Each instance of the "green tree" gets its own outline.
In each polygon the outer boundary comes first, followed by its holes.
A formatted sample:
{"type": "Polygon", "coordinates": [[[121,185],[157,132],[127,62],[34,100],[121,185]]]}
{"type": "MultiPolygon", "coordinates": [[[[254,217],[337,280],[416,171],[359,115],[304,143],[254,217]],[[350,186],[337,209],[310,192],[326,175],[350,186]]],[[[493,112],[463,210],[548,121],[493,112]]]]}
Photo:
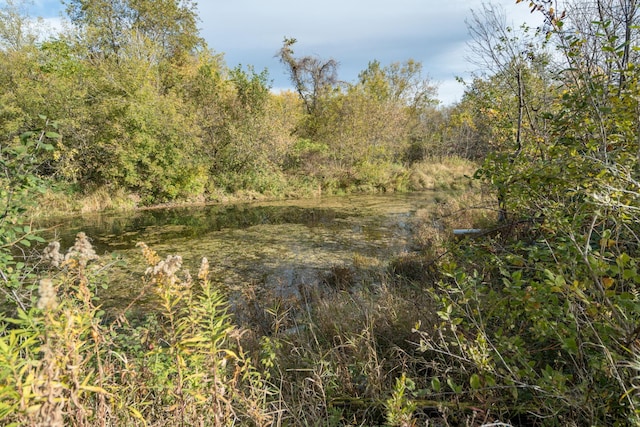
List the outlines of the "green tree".
{"type": "Polygon", "coordinates": [[[193,74],[189,84],[182,89],[184,96],[197,119],[198,125],[202,132],[199,152],[206,161],[212,187],[218,186],[227,191],[250,190],[264,191],[268,190],[270,177],[278,175],[283,159],[282,149],[277,147],[278,141],[282,139],[282,129],[277,128],[270,118],[273,111],[267,70],[257,73],[250,67],[245,70],[240,66],[230,70],[225,67],[220,57],[207,54],[203,54],[193,70],[193,74]]]}
{"type": "Polygon", "coordinates": [[[89,188],[104,186],[115,189],[120,188],[136,193],[147,203],[173,199],[202,192],[205,179],[200,161],[194,150],[199,147],[199,131],[194,118],[180,96],[173,93],[165,94],[158,90],[156,79],[150,78],[157,69],[150,69],[146,61],[128,60],[117,64],[107,62],[98,67],[92,89],[88,94],[89,102],[84,106],[80,132],[67,137],[68,142],[77,152],[75,159],[81,184],[89,188]]]}
{"type": "Polygon", "coordinates": [[[65,0],[66,10],[71,22],[81,31],[82,43],[86,44],[93,55],[100,57],[118,57],[126,53],[125,46],[148,41],[159,48],[158,57],[149,54],[148,59],[153,62],[163,60],[180,61],[204,44],[197,27],[198,19],[195,1],[187,0],[138,1],[128,0],[65,0]]]}

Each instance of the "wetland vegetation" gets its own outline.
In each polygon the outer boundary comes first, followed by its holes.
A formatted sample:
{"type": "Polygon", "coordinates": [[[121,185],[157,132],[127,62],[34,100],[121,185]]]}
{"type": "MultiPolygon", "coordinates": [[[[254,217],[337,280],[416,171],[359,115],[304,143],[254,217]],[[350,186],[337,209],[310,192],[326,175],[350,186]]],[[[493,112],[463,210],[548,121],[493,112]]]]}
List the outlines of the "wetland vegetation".
{"type": "Polygon", "coordinates": [[[295,39],[286,38],[278,54],[296,90],[277,94],[270,91],[267,72],[228,65],[199,38],[194,4],[189,1],[65,1],[70,26],[56,36],[39,36],[16,0],[0,7],[0,293],[0,423],[13,426],[360,425],[531,426],[640,425],[640,261],[638,4],[635,0],[609,1],[523,2],[546,19],[544,28],[508,27],[498,7],[485,4],[468,22],[477,64],[482,68],[455,106],[439,107],[434,87],[414,60],[385,65],[373,60],[354,83],[339,82],[335,60],[295,56],[295,39]],[[478,228],[478,235],[453,238],[453,228],[478,228]]]}

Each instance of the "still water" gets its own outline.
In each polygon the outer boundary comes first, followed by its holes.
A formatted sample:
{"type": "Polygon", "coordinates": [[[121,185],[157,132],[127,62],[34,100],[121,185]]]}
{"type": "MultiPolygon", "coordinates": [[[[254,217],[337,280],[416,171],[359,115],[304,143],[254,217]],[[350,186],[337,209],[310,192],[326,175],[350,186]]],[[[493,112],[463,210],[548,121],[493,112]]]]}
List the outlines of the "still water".
{"type": "Polygon", "coordinates": [[[307,282],[312,282],[335,266],[349,266],[356,260],[374,260],[382,263],[395,254],[412,248],[412,223],[416,212],[433,206],[436,192],[382,195],[360,195],[289,201],[261,202],[228,205],[220,204],[203,206],[145,210],[127,214],[86,216],[59,221],[47,237],[59,240],[64,250],[73,244],[76,232],[84,231],[90,238],[97,253],[107,258],[127,260],[127,274],[109,284],[110,297],[127,299],[137,292],[136,285],[144,270],[137,242],[144,242],[162,257],[177,254],[183,257],[183,266],[195,274],[203,256],[208,258],[214,280],[233,290],[238,290],[248,283],[259,283],[263,286],[285,289],[307,282]]]}

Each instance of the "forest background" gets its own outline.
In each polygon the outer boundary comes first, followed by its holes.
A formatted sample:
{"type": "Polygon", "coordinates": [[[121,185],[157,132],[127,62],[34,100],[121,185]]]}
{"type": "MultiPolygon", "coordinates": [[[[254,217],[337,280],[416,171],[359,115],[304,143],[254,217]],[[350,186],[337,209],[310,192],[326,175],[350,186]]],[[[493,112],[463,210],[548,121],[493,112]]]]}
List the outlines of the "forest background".
{"type": "Polygon", "coordinates": [[[20,5],[9,2],[3,14],[2,38],[3,52],[3,132],[10,141],[27,131],[40,129],[56,122],[59,139],[53,142],[52,149],[38,154],[37,174],[51,183],[56,195],[69,194],[68,202],[84,196],[83,206],[61,206],[62,210],[145,205],[174,201],[219,200],[244,193],[269,197],[297,196],[358,190],[408,189],[408,165],[430,155],[441,155],[425,146],[442,131],[444,113],[436,109],[435,88],[422,74],[422,65],[411,60],[384,66],[374,60],[355,83],[340,82],[336,60],[294,56],[292,39],[285,40],[279,55],[286,70],[290,72],[295,91],[276,94],[270,91],[268,70],[226,66],[222,55],[213,54],[199,34],[195,3],[172,1],[148,4],[122,2],[67,2],[67,13],[72,27],[45,41],[27,17],[20,15],[20,5]]]}
{"type": "Polygon", "coordinates": [[[640,116],[638,74],[638,4],[636,0],[516,1],[545,17],[545,28],[508,27],[499,9],[487,4],[468,21],[475,61],[483,71],[467,83],[462,101],[448,108],[438,106],[434,88],[415,60],[385,65],[372,61],[354,83],[340,82],[335,60],[295,55],[295,39],[286,38],[278,55],[296,90],[277,94],[270,92],[267,71],[226,67],[222,58],[211,53],[198,33],[195,5],[188,1],[69,1],[64,1],[72,27],[52,38],[41,39],[20,11],[20,3],[8,1],[0,13],[0,166],[2,290],[7,308],[0,331],[0,419],[16,425],[167,425],[234,425],[415,425],[433,422],[445,425],[626,425],[639,423],[638,370],[640,294],[638,288],[640,116]],[[178,275],[182,260],[173,254],[164,259],[142,244],[149,269],[141,287],[158,299],[158,312],[135,324],[125,312],[105,314],[94,296],[108,269],[83,234],[65,255],[54,243],[42,252],[45,262],[34,264],[26,252],[40,239],[28,222],[40,210],[63,212],[128,208],[164,203],[218,201],[231,198],[300,197],[363,191],[401,191],[430,189],[429,165],[458,163],[476,161],[475,175],[490,203],[461,198],[426,216],[415,230],[423,245],[377,272],[376,287],[359,284],[351,268],[333,270],[330,294],[303,295],[297,302],[272,300],[255,310],[253,333],[242,329],[225,309],[224,292],[209,281],[206,259],[196,279],[178,275]],[[483,228],[481,239],[448,240],[452,224],[483,228]]]}

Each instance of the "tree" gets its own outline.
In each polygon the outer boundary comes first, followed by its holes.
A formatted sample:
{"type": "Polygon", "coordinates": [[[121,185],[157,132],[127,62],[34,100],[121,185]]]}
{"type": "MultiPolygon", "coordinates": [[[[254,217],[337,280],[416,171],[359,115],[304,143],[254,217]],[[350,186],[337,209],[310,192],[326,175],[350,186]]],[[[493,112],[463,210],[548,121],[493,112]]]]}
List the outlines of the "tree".
{"type": "MultiPolygon", "coordinates": [[[[507,133],[499,143],[498,154],[508,155],[511,163],[524,152],[527,158],[533,155],[543,155],[543,151],[535,148],[544,140],[545,118],[534,112],[550,106],[551,79],[547,69],[549,58],[545,52],[539,31],[532,31],[526,24],[516,30],[507,25],[504,11],[492,5],[483,4],[480,12],[472,11],[472,19],[466,23],[472,36],[471,48],[473,61],[491,75],[489,85],[502,100],[498,104],[492,100],[484,107],[485,111],[491,109],[492,113],[507,133]],[[531,143],[527,148],[522,144],[525,140],[531,143]],[[529,132],[529,136],[525,139],[525,132],[529,132]]],[[[493,180],[497,185],[500,220],[506,220],[507,210],[505,203],[506,193],[513,184],[509,178],[500,184],[499,174],[493,174],[493,180]]],[[[476,80],[473,84],[482,84],[481,80],[476,80]]]]}
{"type": "Polygon", "coordinates": [[[361,91],[370,102],[378,105],[379,110],[375,114],[365,113],[364,117],[371,115],[372,122],[377,119],[381,123],[388,122],[382,127],[371,125],[371,134],[376,136],[369,139],[373,141],[387,140],[386,147],[390,149],[394,161],[409,160],[421,160],[424,154],[415,157],[407,152],[411,150],[414,154],[420,151],[424,152],[424,147],[427,143],[427,139],[432,136],[432,132],[428,130],[436,116],[432,113],[438,102],[436,98],[436,88],[431,81],[422,74],[422,64],[412,59],[402,62],[395,62],[383,67],[378,61],[370,62],[367,69],[360,73],[358,83],[350,88],[350,92],[361,91]]]}
{"type": "Polygon", "coordinates": [[[7,51],[18,51],[26,47],[34,44],[38,36],[37,27],[28,15],[27,10],[27,6],[30,2],[26,0],[6,0],[4,5],[0,8],[0,50],[7,51]]]}
{"type": "Polygon", "coordinates": [[[310,56],[306,56],[299,58],[294,57],[293,45],[298,41],[294,38],[285,38],[282,47],[278,53],[281,63],[286,67],[293,85],[303,102],[306,110],[309,121],[306,131],[311,135],[314,133],[314,118],[319,114],[322,107],[322,103],[326,97],[330,95],[337,83],[337,73],[338,63],[334,59],[324,60],[317,57],[310,56]]]}
{"type": "Polygon", "coordinates": [[[82,31],[83,42],[87,44],[91,53],[98,57],[118,57],[124,53],[124,47],[130,44],[147,41],[160,49],[158,57],[152,56],[148,58],[153,63],[161,60],[180,61],[204,44],[197,27],[198,20],[196,3],[190,0],[65,0],[66,10],[73,24],[82,31]]]}

